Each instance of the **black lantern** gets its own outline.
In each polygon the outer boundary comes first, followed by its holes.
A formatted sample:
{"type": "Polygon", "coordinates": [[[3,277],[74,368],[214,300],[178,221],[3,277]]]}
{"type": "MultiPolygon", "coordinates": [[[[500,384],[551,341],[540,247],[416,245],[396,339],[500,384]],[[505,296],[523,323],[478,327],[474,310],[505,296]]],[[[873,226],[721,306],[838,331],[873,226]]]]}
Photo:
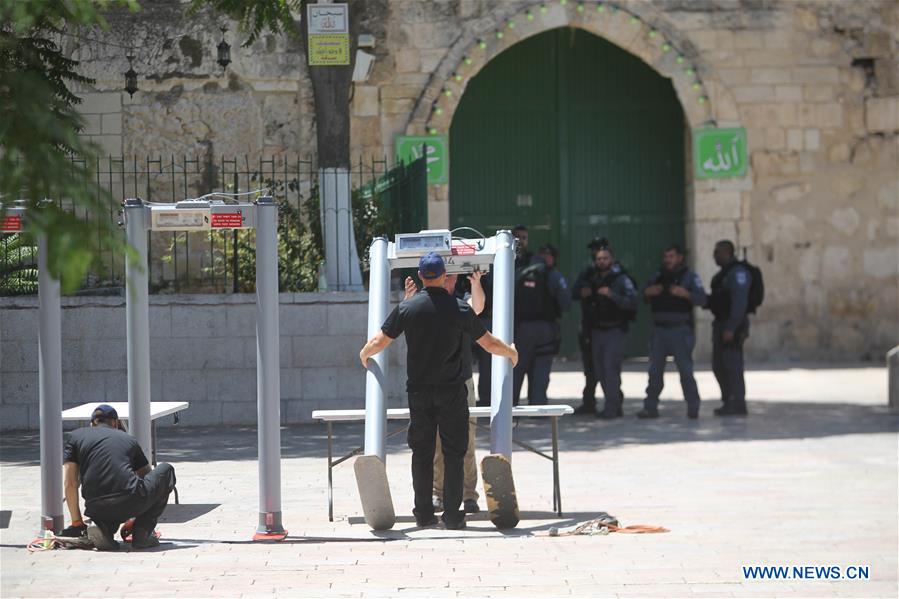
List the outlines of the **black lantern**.
{"type": "Polygon", "coordinates": [[[129,68],[125,75],[125,91],[129,93],[129,97],[133,97],[133,94],[138,91],[137,80],[137,74],[133,68],[133,55],[129,53],[127,56],[129,63],[129,68]]]}
{"type": "Polygon", "coordinates": [[[217,62],[224,70],[231,63],[230,51],[230,45],[225,41],[224,36],[228,29],[223,25],[220,29],[222,33],[222,40],[217,46],[217,62]]]}

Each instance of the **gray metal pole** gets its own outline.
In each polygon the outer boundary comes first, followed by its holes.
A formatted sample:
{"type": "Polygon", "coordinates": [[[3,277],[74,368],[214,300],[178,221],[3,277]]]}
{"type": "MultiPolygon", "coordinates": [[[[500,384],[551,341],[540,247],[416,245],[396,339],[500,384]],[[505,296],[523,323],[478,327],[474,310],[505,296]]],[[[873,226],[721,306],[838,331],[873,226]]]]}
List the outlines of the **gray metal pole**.
{"type": "Polygon", "coordinates": [[[130,434],[136,438],[146,456],[152,456],[150,376],[148,262],[147,233],[149,229],[149,208],[138,198],[125,200],[124,210],[127,240],[137,253],[137,265],[126,259],[126,307],[127,365],[129,416],[128,427],[130,434]]]}
{"type": "MultiPolygon", "coordinates": [[[[496,252],[493,269],[493,323],[492,333],[505,343],[513,343],[514,303],[514,238],[508,230],[498,231],[496,237],[496,252]]],[[[512,367],[509,359],[498,356],[492,356],[491,402],[491,454],[503,454],[507,459],[511,460],[512,446],[512,367]]]]}
{"type": "MultiPolygon", "coordinates": [[[[388,362],[386,350],[370,358],[368,371],[366,376],[365,425],[364,451],[365,455],[376,455],[386,465],[386,433],[387,427],[386,406],[388,362]]],[[[388,241],[385,237],[375,238],[370,247],[370,267],[368,325],[368,339],[376,336],[388,314],[390,269],[387,258],[388,241]]]]}
{"type": "Polygon", "coordinates": [[[282,523],[280,462],[281,458],[280,435],[280,386],[279,371],[280,367],[277,226],[278,208],[272,197],[262,197],[257,200],[256,215],[256,272],[257,388],[259,495],[259,519],[257,533],[279,534],[284,532],[282,523]]]}
{"type": "Polygon", "coordinates": [[[51,276],[48,266],[48,256],[47,237],[42,235],[38,241],[39,349],[39,393],[41,480],[41,528],[59,534],[64,527],[63,507],[62,454],[62,415],[61,328],[60,282],[51,276]]]}

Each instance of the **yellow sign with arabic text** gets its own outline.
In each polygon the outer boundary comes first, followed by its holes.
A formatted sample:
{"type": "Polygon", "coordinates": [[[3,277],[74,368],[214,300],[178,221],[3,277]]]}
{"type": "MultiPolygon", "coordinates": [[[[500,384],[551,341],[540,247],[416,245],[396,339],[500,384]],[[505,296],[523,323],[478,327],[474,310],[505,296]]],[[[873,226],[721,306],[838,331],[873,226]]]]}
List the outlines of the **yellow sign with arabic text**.
{"type": "Polygon", "coordinates": [[[310,66],[338,66],[350,64],[350,50],[349,35],[344,33],[334,34],[309,34],[308,39],[308,62],[310,66]]]}

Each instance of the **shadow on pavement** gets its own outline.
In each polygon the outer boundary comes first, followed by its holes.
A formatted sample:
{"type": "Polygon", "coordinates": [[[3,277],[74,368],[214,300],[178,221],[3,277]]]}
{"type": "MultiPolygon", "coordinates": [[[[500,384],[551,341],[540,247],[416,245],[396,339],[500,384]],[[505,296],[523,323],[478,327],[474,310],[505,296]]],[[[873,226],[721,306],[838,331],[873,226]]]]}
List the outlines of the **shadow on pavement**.
{"type": "Polygon", "coordinates": [[[216,503],[212,504],[189,504],[181,503],[179,504],[169,503],[166,508],[164,513],[159,519],[159,523],[185,523],[200,517],[210,512],[221,505],[216,503]]]}
{"type": "MultiPolygon", "coordinates": [[[[625,417],[607,422],[598,420],[591,416],[566,416],[559,420],[560,450],[588,451],[632,444],[799,439],[842,435],[892,433],[899,431],[899,414],[884,406],[826,403],[749,401],[749,418],[715,418],[711,410],[721,404],[716,401],[704,401],[700,420],[691,422],[685,418],[685,404],[681,401],[662,401],[660,408],[662,415],[659,419],[646,421],[636,419],[635,414],[642,406],[642,400],[630,398],[625,401],[625,417]]],[[[160,429],[158,435],[159,461],[196,462],[258,459],[256,427],[234,426],[197,428],[179,427],[160,429]]],[[[282,458],[327,457],[327,437],[324,423],[284,426],[281,432],[282,458]]],[[[37,431],[5,433],[0,440],[0,462],[8,464],[39,465],[39,437],[37,431]]],[[[550,446],[550,422],[542,419],[519,419],[515,429],[516,437],[546,451],[550,446]]],[[[363,423],[334,423],[334,458],[343,455],[362,444],[364,431],[363,423]]],[[[388,439],[388,452],[408,451],[403,435],[388,439]]],[[[488,436],[482,433],[478,437],[479,449],[486,449],[488,436]]],[[[553,402],[577,406],[579,400],[553,402]]],[[[401,425],[392,422],[390,428],[401,425]]]]}
{"type": "Polygon", "coordinates": [[[4,529],[8,528],[11,519],[12,511],[10,510],[0,510],[0,529],[4,529]]]}

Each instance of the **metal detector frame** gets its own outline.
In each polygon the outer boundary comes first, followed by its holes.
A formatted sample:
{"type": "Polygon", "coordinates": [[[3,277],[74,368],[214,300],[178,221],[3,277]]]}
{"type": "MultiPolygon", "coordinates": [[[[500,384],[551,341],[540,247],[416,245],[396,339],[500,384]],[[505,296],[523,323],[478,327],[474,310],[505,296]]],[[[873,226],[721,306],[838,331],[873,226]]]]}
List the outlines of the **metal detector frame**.
{"type": "Polygon", "coordinates": [[[126,199],[124,203],[124,216],[128,241],[137,252],[138,262],[126,261],[126,293],[129,430],[137,439],[146,454],[151,451],[149,317],[148,258],[147,243],[149,230],[198,231],[256,228],[256,326],[258,447],[259,479],[259,518],[254,540],[281,540],[288,535],[282,524],[280,467],[281,451],[280,437],[279,320],[277,230],[278,206],[271,196],[262,196],[252,203],[225,203],[220,201],[190,200],[164,205],[147,203],[138,198],[126,199]]]}
{"type": "MultiPolygon", "coordinates": [[[[477,240],[465,240],[465,253],[460,252],[458,246],[446,247],[437,252],[443,256],[449,274],[472,273],[476,268],[486,272],[492,262],[493,280],[493,314],[492,333],[503,342],[511,344],[513,340],[514,302],[514,264],[516,241],[509,230],[499,230],[495,236],[477,240]]],[[[368,338],[375,337],[388,315],[390,270],[398,268],[417,268],[419,256],[397,255],[396,244],[384,237],[374,238],[370,248],[370,273],[368,327],[368,338]]],[[[364,454],[377,456],[386,465],[387,412],[386,399],[387,395],[388,367],[387,352],[381,352],[370,358],[366,381],[364,454]]],[[[490,433],[491,454],[501,454],[511,461],[512,449],[512,367],[509,359],[494,355],[492,361],[490,433]]],[[[421,231],[421,235],[432,236],[449,231],[421,231]]]]}
{"type": "MultiPolygon", "coordinates": [[[[39,420],[41,483],[41,515],[40,528],[58,534],[64,529],[63,500],[63,462],[61,336],[61,304],[59,280],[51,276],[48,266],[48,245],[46,236],[40,235],[37,240],[38,249],[39,347],[39,420]]],[[[0,233],[23,233],[28,210],[24,202],[20,201],[9,207],[4,205],[1,210],[0,233]]]]}

